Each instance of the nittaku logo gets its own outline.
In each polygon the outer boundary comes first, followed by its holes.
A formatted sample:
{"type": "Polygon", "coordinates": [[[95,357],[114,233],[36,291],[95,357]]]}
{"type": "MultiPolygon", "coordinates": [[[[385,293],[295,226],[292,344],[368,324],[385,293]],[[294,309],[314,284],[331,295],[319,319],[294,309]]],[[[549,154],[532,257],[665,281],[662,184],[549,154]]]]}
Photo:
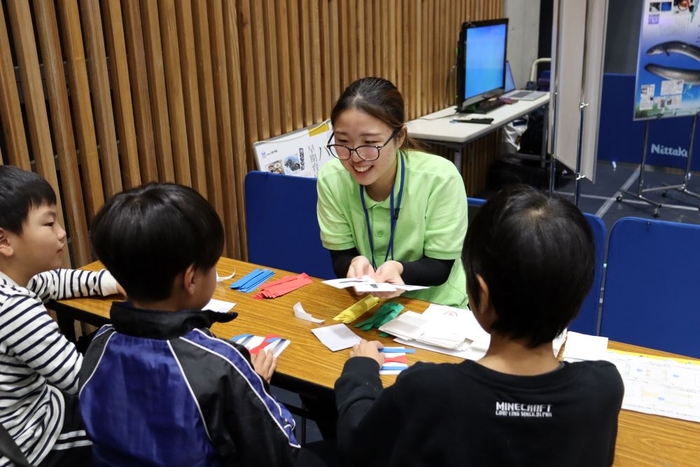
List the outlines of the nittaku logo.
{"type": "Polygon", "coordinates": [[[654,154],[668,155],[678,157],[682,157],[687,158],[688,156],[687,150],[681,147],[669,147],[658,144],[651,144],[651,153],[654,154]]]}

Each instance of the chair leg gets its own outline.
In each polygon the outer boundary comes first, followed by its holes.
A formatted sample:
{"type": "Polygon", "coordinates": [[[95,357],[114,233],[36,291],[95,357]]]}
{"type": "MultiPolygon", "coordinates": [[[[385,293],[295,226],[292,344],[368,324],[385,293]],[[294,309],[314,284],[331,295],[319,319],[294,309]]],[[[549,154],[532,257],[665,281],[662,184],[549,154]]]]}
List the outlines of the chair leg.
{"type": "MultiPolygon", "coordinates": [[[[304,445],[306,444],[307,434],[307,420],[308,420],[306,416],[302,414],[301,417],[301,444],[304,445]]],[[[304,403],[302,401],[302,412],[306,414],[306,407],[304,403]]]]}

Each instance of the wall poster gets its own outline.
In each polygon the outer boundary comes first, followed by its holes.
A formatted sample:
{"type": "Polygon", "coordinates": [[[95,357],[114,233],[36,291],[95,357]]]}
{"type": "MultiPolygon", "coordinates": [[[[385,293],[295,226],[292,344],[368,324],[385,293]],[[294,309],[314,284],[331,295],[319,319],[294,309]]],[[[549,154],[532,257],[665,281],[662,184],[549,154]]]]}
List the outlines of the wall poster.
{"type": "Polygon", "coordinates": [[[696,15],[698,7],[693,0],[678,0],[656,1],[644,0],[642,14],[636,76],[634,119],[641,120],[671,117],[692,116],[700,112],[700,18],[696,15]]]}

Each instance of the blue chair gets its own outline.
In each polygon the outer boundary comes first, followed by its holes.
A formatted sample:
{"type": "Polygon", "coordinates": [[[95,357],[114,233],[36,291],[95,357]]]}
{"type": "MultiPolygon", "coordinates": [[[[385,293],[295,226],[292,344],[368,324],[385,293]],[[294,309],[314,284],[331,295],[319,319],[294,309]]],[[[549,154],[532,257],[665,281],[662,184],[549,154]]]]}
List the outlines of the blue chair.
{"type": "Polygon", "coordinates": [[[700,267],[700,226],[632,217],[619,219],[612,227],[609,244],[600,334],[617,341],[700,358],[700,294],[698,286],[700,267]]]}
{"type": "Polygon", "coordinates": [[[248,258],[250,262],[299,273],[304,272],[312,276],[327,279],[335,277],[329,252],[322,246],[316,211],[317,198],[316,179],[283,175],[268,172],[252,171],[247,174],[245,180],[245,196],[248,251],[248,258]]]}
{"type": "Polygon", "coordinates": [[[592,229],[594,236],[596,257],[595,274],[592,286],[582,305],[579,313],[567,328],[572,331],[593,335],[597,335],[600,315],[600,300],[603,277],[605,254],[605,248],[607,237],[607,230],[605,224],[600,217],[589,213],[583,213],[592,229]]]}
{"type": "Polygon", "coordinates": [[[487,199],[469,197],[467,198],[468,204],[469,207],[475,206],[473,207],[480,207],[484,205],[487,199]]]}
{"type": "Polygon", "coordinates": [[[468,203],[468,221],[470,224],[478,211],[480,207],[484,205],[486,201],[485,199],[468,197],[467,199],[468,203]]]}

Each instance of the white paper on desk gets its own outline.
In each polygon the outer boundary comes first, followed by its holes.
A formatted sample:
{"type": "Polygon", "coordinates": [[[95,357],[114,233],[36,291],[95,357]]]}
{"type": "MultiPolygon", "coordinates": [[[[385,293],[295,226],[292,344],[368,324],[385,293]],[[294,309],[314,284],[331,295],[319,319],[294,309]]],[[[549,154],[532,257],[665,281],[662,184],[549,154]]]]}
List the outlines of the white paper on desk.
{"type": "Polygon", "coordinates": [[[355,334],[344,324],[340,323],[334,325],[316,328],[311,330],[320,341],[333,352],[353,347],[353,346],[361,341],[361,338],[355,334]]]}
{"type": "Polygon", "coordinates": [[[425,318],[430,320],[431,325],[428,331],[430,336],[435,336],[442,332],[446,333],[445,336],[461,336],[461,339],[467,339],[473,343],[485,343],[487,349],[490,340],[490,336],[480,325],[470,310],[441,305],[431,304],[422,314],[425,318]]]}
{"type": "Polygon", "coordinates": [[[453,350],[430,345],[412,340],[403,339],[398,337],[394,339],[394,341],[401,344],[434,352],[457,357],[476,361],[484,357],[486,352],[485,350],[476,349],[472,347],[465,350],[453,350]]]}
{"type": "Polygon", "coordinates": [[[594,336],[573,332],[568,332],[564,354],[564,360],[569,361],[594,360],[604,360],[607,354],[608,338],[601,336],[594,336]]]}
{"type": "Polygon", "coordinates": [[[472,342],[467,336],[465,320],[467,313],[472,314],[466,310],[452,309],[448,306],[442,309],[434,308],[421,314],[410,311],[404,313],[380,327],[379,330],[401,338],[417,340],[426,344],[454,350],[466,350],[472,342]]]}
{"type": "Polygon", "coordinates": [[[423,313],[424,317],[445,327],[447,327],[459,332],[465,337],[473,341],[478,341],[486,339],[490,337],[488,333],[482,328],[470,310],[441,305],[431,304],[423,313]]]}
{"type": "Polygon", "coordinates": [[[605,359],[616,365],[624,384],[624,396],[622,404],[623,409],[658,415],[696,422],[700,422],[700,364],[691,360],[687,360],[650,356],[608,350],[605,359]]]}
{"type": "Polygon", "coordinates": [[[310,314],[304,310],[300,302],[297,302],[293,307],[294,314],[297,318],[319,324],[325,321],[322,319],[315,318],[310,314]]]}
{"type": "Polygon", "coordinates": [[[555,357],[558,357],[560,352],[561,348],[567,340],[568,333],[568,329],[566,327],[553,341],[553,353],[555,357]]]}
{"type": "Polygon", "coordinates": [[[406,311],[390,321],[379,327],[380,331],[399,337],[406,339],[415,339],[422,336],[424,327],[429,323],[421,314],[411,311],[406,311]]]}
{"type": "Polygon", "coordinates": [[[203,309],[217,312],[226,313],[230,311],[234,306],[235,308],[236,303],[230,302],[225,301],[212,298],[204,307],[203,309]]]}

